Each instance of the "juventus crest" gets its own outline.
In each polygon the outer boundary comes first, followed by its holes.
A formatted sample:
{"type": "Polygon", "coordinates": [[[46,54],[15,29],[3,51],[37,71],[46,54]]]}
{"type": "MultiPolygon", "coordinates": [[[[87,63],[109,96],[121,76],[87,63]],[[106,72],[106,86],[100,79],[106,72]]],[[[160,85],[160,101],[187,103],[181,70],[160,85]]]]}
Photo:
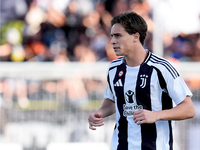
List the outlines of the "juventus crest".
{"type": "Polygon", "coordinates": [[[146,85],[147,80],[148,76],[149,75],[142,74],[144,75],[140,75],[140,80],[141,78],[142,82],[140,86],[142,88],[144,88],[146,85]]]}

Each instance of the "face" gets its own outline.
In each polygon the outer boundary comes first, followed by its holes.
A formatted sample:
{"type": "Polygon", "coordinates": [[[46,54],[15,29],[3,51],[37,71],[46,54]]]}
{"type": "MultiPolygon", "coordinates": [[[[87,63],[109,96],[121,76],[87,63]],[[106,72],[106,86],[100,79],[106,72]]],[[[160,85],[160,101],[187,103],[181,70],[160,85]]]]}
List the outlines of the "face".
{"type": "Polygon", "coordinates": [[[126,32],[121,24],[114,24],[111,29],[111,43],[113,46],[114,51],[117,56],[121,56],[125,55],[125,56],[129,54],[133,49],[134,37],[135,39],[134,35],[135,34],[131,35],[126,32]]]}

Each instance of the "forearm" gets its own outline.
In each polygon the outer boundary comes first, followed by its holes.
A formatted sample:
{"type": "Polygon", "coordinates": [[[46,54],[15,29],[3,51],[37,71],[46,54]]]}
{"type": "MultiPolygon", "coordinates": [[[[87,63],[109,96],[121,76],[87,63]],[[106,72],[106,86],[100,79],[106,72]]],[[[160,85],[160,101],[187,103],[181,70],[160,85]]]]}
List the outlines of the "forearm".
{"type": "Polygon", "coordinates": [[[181,120],[190,118],[194,117],[195,113],[195,110],[192,102],[190,98],[191,97],[186,97],[186,99],[181,103],[175,107],[171,109],[167,110],[158,111],[155,113],[157,113],[156,115],[158,116],[158,120],[181,120]]]}
{"type": "Polygon", "coordinates": [[[102,119],[103,118],[107,117],[115,113],[115,104],[112,100],[108,99],[104,99],[104,100],[101,106],[97,111],[99,112],[100,111],[102,115],[102,119]]]}
{"type": "Polygon", "coordinates": [[[195,109],[190,97],[188,95],[180,104],[175,107],[171,109],[158,111],[149,111],[144,109],[136,111],[133,111],[134,115],[133,120],[139,125],[145,123],[153,123],[160,120],[181,120],[190,118],[194,117],[195,113],[195,109]]]}

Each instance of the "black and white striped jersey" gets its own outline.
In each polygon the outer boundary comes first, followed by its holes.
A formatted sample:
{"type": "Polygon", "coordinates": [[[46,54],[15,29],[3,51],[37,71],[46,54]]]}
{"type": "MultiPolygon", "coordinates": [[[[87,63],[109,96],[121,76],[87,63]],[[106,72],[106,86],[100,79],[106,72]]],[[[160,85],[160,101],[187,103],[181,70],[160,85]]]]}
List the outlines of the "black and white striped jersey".
{"type": "Polygon", "coordinates": [[[191,92],[185,83],[183,79],[174,67],[169,61],[154,54],[148,51],[148,54],[144,61],[140,66],[132,67],[127,66],[125,62],[125,57],[121,57],[115,60],[110,63],[107,75],[107,88],[105,92],[105,97],[115,102],[116,108],[116,126],[113,133],[112,142],[112,149],[115,150],[172,150],[173,144],[173,140],[172,127],[173,129],[172,121],[158,121],[152,124],[147,124],[137,125],[133,120],[133,110],[146,109],[152,111],[157,111],[171,108],[180,103],[184,100],[187,95],[192,96],[191,92]]]}

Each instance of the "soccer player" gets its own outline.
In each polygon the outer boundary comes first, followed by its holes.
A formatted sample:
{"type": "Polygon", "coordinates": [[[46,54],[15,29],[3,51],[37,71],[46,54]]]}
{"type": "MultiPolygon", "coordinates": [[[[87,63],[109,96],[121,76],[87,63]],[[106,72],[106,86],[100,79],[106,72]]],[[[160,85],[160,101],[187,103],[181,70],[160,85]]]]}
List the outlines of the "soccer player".
{"type": "Polygon", "coordinates": [[[90,114],[88,118],[89,126],[90,129],[94,130],[98,127],[104,125],[104,118],[115,113],[116,113],[116,125],[113,134],[111,146],[113,150],[173,150],[173,124],[174,120],[181,120],[194,117],[195,111],[191,98],[192,94],[183,79],[171,63],[167,60],[143,48],[144,41],[146,36],[147,29],[147,25],[144,19],[134,12],[125,12],[127,13],[122,13],[114,17],[111,22],[111,43],[117,56],[123,56],[110,63],[107,74],[107,87],[105,93],[105,98],[100,108],[96,111],[90,114]]]}

